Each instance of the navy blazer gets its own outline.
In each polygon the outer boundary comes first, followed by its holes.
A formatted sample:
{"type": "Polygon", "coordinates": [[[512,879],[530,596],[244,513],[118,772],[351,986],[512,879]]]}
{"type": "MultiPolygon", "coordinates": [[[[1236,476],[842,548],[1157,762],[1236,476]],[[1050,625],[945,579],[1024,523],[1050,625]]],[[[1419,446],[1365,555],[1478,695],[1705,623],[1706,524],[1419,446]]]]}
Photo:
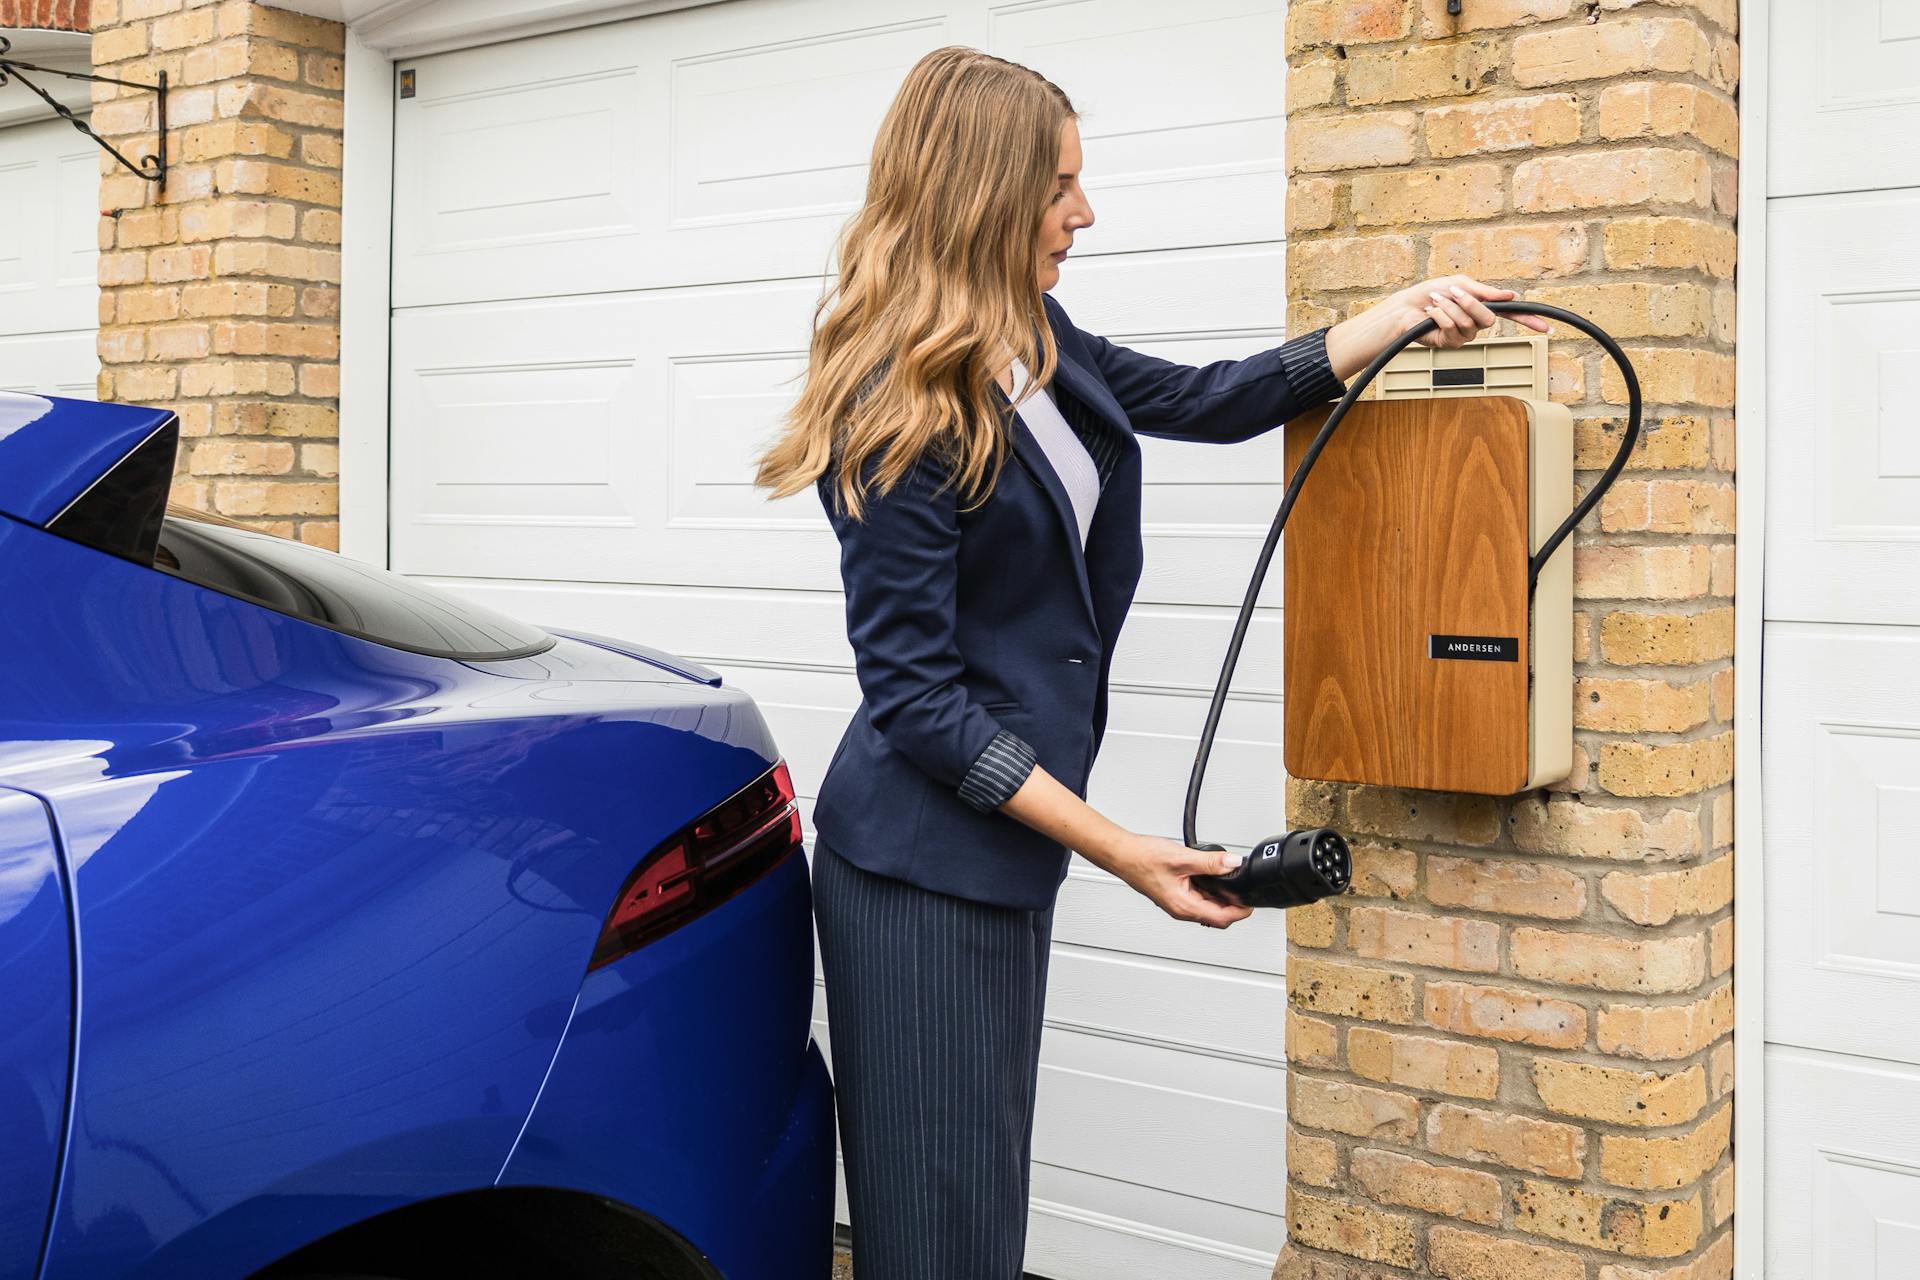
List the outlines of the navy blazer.
{"type": "Polygon", "coordinates": [[[1078,329],[1050,294],[1042,297],[1060,357],[1052,386],[1059,407],[1100,465],[1104,483],[1083,553],[1070,500],[1035,436],[1012,415],[1012,456],[985,502],[967,511],[930,452],[884,497],[869,498],[862,521],[839,511],[830,470],[816,485],[840,543],[848,634],[863,696],[827,768],[813,814],[818,837],[863,869],[983,903],[1030,909],[1050,907],[1070,864],[1067,848],[997,810],[1036,762],[1081,797],[1106,726],[1111,659],[1142,570],[1141,453],[1135,434],[1222,444],[1250,439],[1341,393],[1319,330],[1247,358],[1191,367],[1130,350],[1078,329]]]}

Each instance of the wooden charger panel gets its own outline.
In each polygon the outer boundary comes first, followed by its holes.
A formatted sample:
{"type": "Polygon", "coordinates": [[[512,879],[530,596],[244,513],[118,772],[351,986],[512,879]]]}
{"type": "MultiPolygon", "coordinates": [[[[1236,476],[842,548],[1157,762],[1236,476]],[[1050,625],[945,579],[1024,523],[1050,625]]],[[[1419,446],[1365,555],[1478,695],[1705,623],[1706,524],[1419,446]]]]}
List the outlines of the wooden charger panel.
{"type": "MultiPolygon", "coordinates": [[[[1358,401],[1335,433],[1303,487],[1284,534],[1285,760],[1290,775],[1310,779],[1501,795],[1522,791],[1529,776],[1529,422],[1525,403],[1509,396],[1358,401]],[[1431,656],[1436,644],[1462,656],[1431,656]]],[[[1291,476],[1326,415],[1318,410],[1286,427],[1286,465],[1291,476]]]]}

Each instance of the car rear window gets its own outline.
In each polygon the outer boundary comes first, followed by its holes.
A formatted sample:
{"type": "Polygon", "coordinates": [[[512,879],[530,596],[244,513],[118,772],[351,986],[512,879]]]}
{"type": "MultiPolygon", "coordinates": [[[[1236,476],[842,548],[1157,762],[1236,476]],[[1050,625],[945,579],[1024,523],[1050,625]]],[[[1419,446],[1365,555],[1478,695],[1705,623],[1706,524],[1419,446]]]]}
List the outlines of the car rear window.
{"type": "Polygon", "coordinates": [[[541,629],[409,579],[321,549],[268,534],[190,508],[168,504],[153,565],[169,575],[350,635],[416,653],[463,660],[496,660],[526,657],[552,648],[555,639],[541,629]]]}

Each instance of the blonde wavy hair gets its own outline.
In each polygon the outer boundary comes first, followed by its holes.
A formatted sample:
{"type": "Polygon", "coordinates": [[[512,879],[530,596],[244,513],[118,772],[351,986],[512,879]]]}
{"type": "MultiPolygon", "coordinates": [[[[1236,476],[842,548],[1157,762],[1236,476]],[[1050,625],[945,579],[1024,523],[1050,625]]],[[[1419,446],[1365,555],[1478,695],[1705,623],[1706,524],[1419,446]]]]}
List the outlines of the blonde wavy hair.
{"type": "Polygon", "coordinates": [[[776,498],[797,493],[837,466],[832,492],[848,515],[861,519],[868,487],[883,496],[931,449],[972,505],[989,495],[1010,444],[1006,402],[995,399],[997,374],[1016,355],[1031,372],[1030,390],[1050,381],[1058,359],[1039,288],[1037,250],[1041,222],[1055,189],[1062,128],[1078,115],[1060,88],[1029,68],[965,46],[947,46],[928,53],[911,69],[880,125],[872,150],[866,198],[838,239],[839,278],[818,301],[803,392],[785,416],[780,434],[758,459],[755,483],[776,498]]]}

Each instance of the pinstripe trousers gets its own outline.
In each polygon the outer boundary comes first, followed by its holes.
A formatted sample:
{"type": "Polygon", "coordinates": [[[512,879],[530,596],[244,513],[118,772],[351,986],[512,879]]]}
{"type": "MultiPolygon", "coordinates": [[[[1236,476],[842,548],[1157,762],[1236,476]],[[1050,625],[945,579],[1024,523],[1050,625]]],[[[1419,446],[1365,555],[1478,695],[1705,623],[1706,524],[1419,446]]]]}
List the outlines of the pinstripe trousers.
{"type": "Polygon", "coordinates": [[[854,1264],[859,1280],[1020,1280],[1026,1235],[1032,1124],[1053,912],[984,905],[865,871],[817,840],[813,864],[813,893],[823,964],[838,1118],[849,1194],[854,1264]]]}

